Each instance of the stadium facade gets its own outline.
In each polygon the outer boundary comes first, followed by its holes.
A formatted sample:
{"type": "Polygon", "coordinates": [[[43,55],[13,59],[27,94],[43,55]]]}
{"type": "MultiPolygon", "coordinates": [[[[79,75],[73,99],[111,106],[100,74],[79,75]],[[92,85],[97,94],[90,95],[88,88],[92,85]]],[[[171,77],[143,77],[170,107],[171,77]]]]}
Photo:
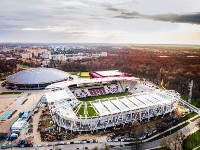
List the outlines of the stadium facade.
{"type": "Polygon", "coordinates": [[[47,86],[53,83],[69,80],[69,78],[71,79],[70,75],[67,73],[63,71],[52,68],[46,68],[41,67],[37,68],[31,68],[21,71],[18,72],[12,75],[7,77],[5,82],[7,88],[18,89],[22,90],[33,89],[43,89],[47,86]]]}
{"type": "Polygon", "coordinates": [[[64,82],[57,83],[50,85],[46,88],[46,96],[51,115],[54,121],[61,127],[74,132],[105,130],[110,127],[115,127],[119,125],[129,123],[135,120],[144,121],[149,121],[153,117],[158,116],[162,116],[171,112],[176,109],[180,96],[177,92],[169,90],[164,90],[160,89],[152,83],[145,81],[141,81],[140,79],[133,77],[109,77],[105,78],[100,78],[90,79],[76,80],[64,82]],[[114,97],[110,98],[98,99],[98,97],[104,95],[113,95],[117,93],[126,93],[125,96],[114,97]],[[92,101],[83,101],[83,99],[91,98],[92,97],[96,97],[97,99],[92,101]]]}

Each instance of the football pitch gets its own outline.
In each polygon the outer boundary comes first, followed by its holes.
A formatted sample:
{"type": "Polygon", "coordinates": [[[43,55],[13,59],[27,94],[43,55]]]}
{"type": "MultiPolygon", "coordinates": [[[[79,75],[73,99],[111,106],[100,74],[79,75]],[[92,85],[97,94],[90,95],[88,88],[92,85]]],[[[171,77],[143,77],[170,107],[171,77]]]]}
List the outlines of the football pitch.
{"type": "Polygon", "coordinates": [[[82,117],[88,117],[97,116],[97,113],[93,107],[91,103],[92,102],[96,100],[102,100],[108,98],[112,98],[110,99],[123,96],[127,96],[128,94],[124,92],[122,93],[116,93],[104,95],[97,96],[84,98],[79,98],[78,100],[82,101],[81,102],[76,108],[77,108],[77,114],[78,114],[82,117]]]}

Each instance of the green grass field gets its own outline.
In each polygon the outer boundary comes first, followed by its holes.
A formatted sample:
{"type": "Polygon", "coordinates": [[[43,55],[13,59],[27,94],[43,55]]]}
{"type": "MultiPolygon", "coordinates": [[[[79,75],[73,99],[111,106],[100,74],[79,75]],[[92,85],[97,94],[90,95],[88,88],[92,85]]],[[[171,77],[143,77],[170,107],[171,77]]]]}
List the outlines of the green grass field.
{"type": "Polygon", "coordinates": [[[195,148],[196,147],[200,146],[200,130],[198,130],[198,131],[188,136],[184,141],[183,148],[189,150],[191,150],[195,148]]]}
{"type": "MultiPolygon", "coordinates": [[[[200,106],[198,104],[197,100],[196,100],[192,98],[191,100],[191,104],[194,106],[199,108],[200,106]]],[[[188,97],[181,96],[183,97],[181,97],[184,101],[188,102],[188,97]]]]}
{"type": "Polygon", "coordinates": [[[95,110],[94,109],[89,102],[88,104],[87,102],[87,107],[88,113],[87,117],[89,117],[96,116],[97,115],[95,110]]]}
{"type": "Polygon", "coordinates": [[[200,118],[200,116],[197,117],[191,120],[193,122],[199,118],[200,118]]]}
{"type": "Polygon", "coordinates": [[[187,120],[197,115],[199,113],[193,112],[191,113],[187,115],[186,114],[186,118],[187,120]]]}
{"type": "Polygon", "coordinates": [[[124,96],[127,96],[129,94],[125,93],[112,93],[114,94],[110,94],[97,96],[84,98],[80,98],[77,100],[84,101],[93,101],[99,99],[112,98],[124,96]]]}
{"type": "Polygon", "coordinates": [[[0,95],[4,95],[13,94],[21,94],[23,92],[3,92],[1,93],[0,94],[0,95]]]}
{"type": "MultiPolygon", "coordinates": [[[[115,94],[110,94],[93,97],[81,98],[77,99],[83,102],[82,103],[78,105],[81,105],[79,110],[77,112],[80,116],[85,117],[89,117],[96,116],[97,114],[95,110],[92,105],[91,105],[89,101],[93,101],[98,99],[99,101],[99,99],[112,98],[124,96],[126,96],[129,94],[125,93],[113,93],[115,94]],[[86,103],[87,107],[87,114],[84,114],[84,107],[86,103]]],[[[77,105],[76,109],[78,107],[77,105]]]]}
{"type": "Polygon", "coordinates": [[[84,117],[84,104],[82,103],[80,108],[77,113],[82,116],[84,117]]]}
{"type": "Polygon", "coordinates": [[[77,113],[81,116],[84,117],[90,117],[98,115],[96,113],[96,112],[92,106],[89,102],[86,103],[87,105],[87,114],[84,114],[84,109],[85,103],[79,104],[81,105],[81,106],[77,113]]]}

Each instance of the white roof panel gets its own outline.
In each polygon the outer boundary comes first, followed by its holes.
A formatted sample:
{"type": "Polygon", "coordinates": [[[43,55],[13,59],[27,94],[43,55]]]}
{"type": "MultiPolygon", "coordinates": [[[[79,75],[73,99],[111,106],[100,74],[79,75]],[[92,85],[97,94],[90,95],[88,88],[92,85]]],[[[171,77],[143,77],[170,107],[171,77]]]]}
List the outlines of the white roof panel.
{"type": "Polygon", "coordinates": [[[92,103],[93,105],[99,113],[100,115],[101,116],[110,114],[110,112],[106,109],[108,108],[104,108],[106,107],[100,102],[96,103],[92,103]]]}
{"type": "Polygon", "coordinates": [[[136,96],[136,98],[146,105],[150,106],[154,104],[153,103],[145,98],[146,97],[140,96],[136,96]]]}
{"type": "Polygon", "coordinates": [[[122,99],[119,100],[131,109],[131,110],[139,108],[129,100],[126,98],[122,99]]]}
{"type": "Polygon", "coordinates": [[[160,105],[158,104],[162,104],[162,102],[153,97],[151,96],[153,95],[144,95],[142,96],[146,98],[155,104],[160,105]]]}
{"type": "Polygon", "coordinates": [[[141,108],[144,107],[146,107],[146,105],[134,97],[129,97],[128,99],[136,105],[141,108]]]}
{"type": "Polygon", "coordinates": [[[153,97],[162,102],[167,103],[171,102],[171,101],[163,98],[157,94],[152,94],[152,98],[153,97]]]}
{"type": "Polygon", "coordinates": [[[70,106],[71,105],[67,105],[63,106],[58,109],[56,109],[57,113],[58,111],[60,115],[66,117],[66,118],[77,119],[77,116],[76,115],[70,106]]]}
{"type": "Polygon", "coordinates": [[[46,92],[45,95],[46,93],[47,102],[53,102],[57,100],[68,99],[70,99],[70,97],[68,93],[67,94],[66,90],[57,90],[59,91],[46,92]]]}
{"type": "Polygon", "coordinates": [[[117,113],[121,112],[118,108],[109,101],[105,101],[101,103],[108,108],[111,113],[117,113]]]}
{"type": "Polygon", "coordinates": [[[113,100],[111,101],[114,105],[115,103],[115,107],[116,106],[122,111],[126,111],[131,110],[129,108],[120,101],[118,100],[113,100]]]}
{"type": "Polygon", "coordinates": [[[109,71],[96,71],[97,74],[104,76],[112,76],[120,75],[124,74],[122,73],[117,70],[111,70],[109,71]]]}

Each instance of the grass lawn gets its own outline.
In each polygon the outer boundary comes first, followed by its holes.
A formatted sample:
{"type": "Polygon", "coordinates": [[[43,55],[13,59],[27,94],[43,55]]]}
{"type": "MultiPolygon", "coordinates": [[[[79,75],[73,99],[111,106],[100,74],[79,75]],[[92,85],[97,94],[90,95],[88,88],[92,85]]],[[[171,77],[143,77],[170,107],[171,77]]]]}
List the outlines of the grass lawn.
{"type": "Polygon", "coordinates": [[[158,148],[152,149],[150,150],[172,150],[170,148],[162,147],[158,148]]]}
{"type": "Polygon", "coordinates": [[[72,75],[77,75],[77,72],[67,72],[72,75]]]}
{"type": "MultiPolygon", "coordinates": [[[[198,106],[198,102],[194,99],[192,97],[191,102],[191,104],[196,107],[199,107],[200,107],[200,106],[198,106]]],[[[184,96],[180,97],[185,101],[189,102],[188,101],[188,97],[182,97],[184,96]]]]}
{"type": "Polygon", "coordinates": [[[197,113],[195,112],[193,112],[191,113],[187,115],[186,114],[186,118],[187,120],[197,115],[197,113]]]}
{"type": "Polygon", "coordinates": [[[197,117],[191,120],[193,122],[199,118],[200,118],[200,116],[197,117]]]}
{"type": "MultiPolygon", "coordinates": [[[[87,110],[88,112],[87,117],[90,117],[98,115],[96,113],[96,112],[89,102],[87,102],[87,110]]],[[[84,103],[82,103],[80,108],[78,112],[77,113],[82,116],[85,117],[84,112],[84,105],[85,107],[84,103]]]]}
{"type": "Polygon", "coordinates": [[[4,95],[13,94],[21,94],[23,92],[3,92],[1,93],[0,94],[0,95],[4,95]]]}
{"type": "Polygon", "coordinates": [[[184,140],[183,147],[184,149],[191,150],[196,147],[200,146],[200,130],[198,130],[198,131],[190,135],[184,140]]]}
{"type": "Polygon", "coordinates": [[[111,98],[116,97],[126,96],[129,94],[125,93],[112,93],[114,94],[110,94],[97,96],[84,98],[80,98],[77,100],[84,101],[93,101],[99,99],[111,98]]]}
{"type": "Polygon", "coordinates": [[[170,131],[168,131],[148,141],[149,142],[151,142],[159,139],[164,137],[168,136],[176,132],[189,124],[189,122],[187,122],[175,128],[170,131]],[[171,134],[170,134],[170,133],[171,133],[171,134]]]}
{"type": "Polygon", "coordinates": [[[77,113],[82,116],[84,117],[84,104],[81,104],[81,106],[77,113]]]}
{"type": "Polygon", "coordinates": [[[80,76],[77,78],[84,78],[89,79],[91,77],[84,76],[80,76]]]}
{"type": "Polygon", "coordinates": [[[89,102],[88,104],[87,102],[87,109],[88,113],[87,117],[97,116],[95,115],[97,115],[95,110],[94,109],[89,102]]]}

